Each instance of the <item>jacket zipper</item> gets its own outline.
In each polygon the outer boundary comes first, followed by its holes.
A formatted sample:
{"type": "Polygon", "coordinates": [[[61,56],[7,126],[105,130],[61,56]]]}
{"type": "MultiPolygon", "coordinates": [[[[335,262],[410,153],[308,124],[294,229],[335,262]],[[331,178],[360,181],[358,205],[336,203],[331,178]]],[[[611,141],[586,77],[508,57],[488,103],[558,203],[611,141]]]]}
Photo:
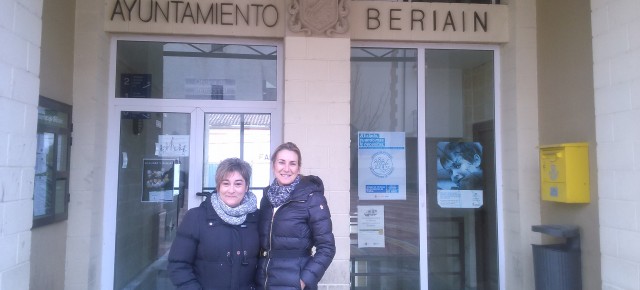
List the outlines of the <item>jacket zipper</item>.
{"type": "Polygon", "coordinates": [[[272,235],[273,225],[275,217],[276,212],[281,208],[286,205],[292,202],[297,202],[304,203],[304,201],[302,201],[298,200],[294,201],[291,200],[287,202],[281,205],[281,206],[277,208],[279,209],[273,208],[274,212],[273,212],[270,224],[269,237],[269,247],[268,251],[269,255],[268,254],[267,264],[265,267],[265,275],[264,290],[268,290],[267,283],[268,285],[268,270],[270,263],[271,259],[270,254],[272,247],[272,235]]]}
{"type": "Polygon", "coordinates": [[[268,271],[271,259],[270,254],[270,253],[272,246],[272,234],[273,224],[275,216],[277,209],[273,207],[274,212],[273,212],[270,224],[269,237],[269,246],[267,254],[268,252],[267,264],[265,267],[265,276],[264,289],[267,290],[268,280],[269,276],[268,275],[268,271]]]}

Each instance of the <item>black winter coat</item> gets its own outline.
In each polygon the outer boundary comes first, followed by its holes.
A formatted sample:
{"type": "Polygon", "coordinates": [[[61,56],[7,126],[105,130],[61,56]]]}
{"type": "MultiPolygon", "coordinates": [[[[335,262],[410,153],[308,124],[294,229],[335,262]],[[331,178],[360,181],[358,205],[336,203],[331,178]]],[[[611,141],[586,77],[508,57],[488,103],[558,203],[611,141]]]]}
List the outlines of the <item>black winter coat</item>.
{"type": "Polygon", "coordinates": [[[180,224],[168,257],[169,262],[168,269],[171,281],[181,290],[251,290],[255,289],[255,277],[259,246],[257,229],[258,211],[248,214],[245,222],[240,225],[231,225],[225,222],[218,216],[208,198],[200,206],[189,210],[180,224]]]}
{"type": "Polygon", "coordinates": [[[317,285],[332,261],[336,251],[330,212],[324,193],[323,182],[318,176],[302,176],[301,180],[292,192],[290,201],[281,206],[274,214],[274,209],[267,197],[268,188],[265,189],[261,202],[259,228],[261,250],[257,277],[258,289],[269,290],[283,290],[300,289],[300,279],[306,283],[305,289],[317,289],[317,285]],[[315,253],[311,255],[312,246],[315,247],[315,253]]]}

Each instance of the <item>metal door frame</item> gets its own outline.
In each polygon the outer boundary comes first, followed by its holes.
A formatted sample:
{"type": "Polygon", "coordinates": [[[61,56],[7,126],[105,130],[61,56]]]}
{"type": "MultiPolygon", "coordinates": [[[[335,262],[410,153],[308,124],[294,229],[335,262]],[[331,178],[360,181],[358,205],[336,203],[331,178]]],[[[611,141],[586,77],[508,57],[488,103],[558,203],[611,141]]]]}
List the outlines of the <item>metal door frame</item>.
{"type": "MultiPolygon", "coordinates": [[[[425,89],[426,71],[425,50],[430,49],[481,50],[490,50],[494,52],[494,87],[495,125],[498,129],[502,121],[501,110],[501,68],[500,47],[496,45],[480,44],[426,43],[394,42],[362,41],[352,41],[350,46],[355,47],[388,48],[417,49],[417,67],[422,69],[417,69],[418,89],[418,147],[418,181],[420,232],[420,289],[428,290],[428,239],[426,221],[427,223],[426,162],[426,130],[425,126],[426,118],[425,114],[426,96],[425,89]]],[[[502,135],[500,130],[495,130],[496,176],[496,205],[498,264],[499,281],[501,290],[505,290],[506,280],[504,235],[503,192],[503,183],[501,174],[502,170],[502,135]]]]}
{"type": "Polygon", "coordinates": [[[207,37],[119,35],[112,35],[110,46],[109,78],[108,87],[108,129],[106,141],[106,154],[105,179],[104,190],[104,199],[102,233],[100,289],[113,289],[114,283],[115,244],[117,209],[117,189],[118,180],[120,125],[120,115],[122,111],[135,111],[181,113],[187,113],[191,115],[190,141],[189,184],[187,193],[190,204],[198,204],[197,192],[201,191],[202,183],[202,174],[195,174],[203,171],[202,164],[203,160],[204,120],[205,113],[267,113],[271,115],[271,151],[281,143],[283,122],[282,114],[283,76],[283,48],[282,41],[249,39],[230,39],[207,37]],[[137,99],[115,98],[116,78],[115,80],[117,45],[120,40],[211,43],[226,43],[276,46],[277,52],[277,96],[276,101],[254,101],[208,100],[160,99],[137,99]]]}

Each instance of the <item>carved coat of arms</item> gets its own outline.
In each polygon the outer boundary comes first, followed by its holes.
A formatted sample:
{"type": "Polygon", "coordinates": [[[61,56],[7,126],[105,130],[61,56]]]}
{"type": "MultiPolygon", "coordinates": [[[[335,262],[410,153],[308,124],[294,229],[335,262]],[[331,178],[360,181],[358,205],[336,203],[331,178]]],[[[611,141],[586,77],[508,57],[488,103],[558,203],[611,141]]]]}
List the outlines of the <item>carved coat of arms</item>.
{"type": "Polygon", "coordinates": [[[308,35],[313,34],[325,34],[329,36],[335,33],[345,33],[348,29],[348,21],[347,23],[348,9],[346,3],[349,0],[292,0],[288,10],[291,17],[289,20],[289,28],[295,32],[303,32],[308,35]]]}

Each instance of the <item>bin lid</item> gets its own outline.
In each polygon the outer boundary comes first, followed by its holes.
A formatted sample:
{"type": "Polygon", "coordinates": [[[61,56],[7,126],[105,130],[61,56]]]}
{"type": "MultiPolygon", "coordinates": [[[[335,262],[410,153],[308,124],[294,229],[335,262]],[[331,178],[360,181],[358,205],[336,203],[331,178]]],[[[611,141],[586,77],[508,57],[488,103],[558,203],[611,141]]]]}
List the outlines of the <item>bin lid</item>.
{"type": "Polygon", "coordinates": [[[579,227],[574,225],[554,225],[533,225],[531,231],[538,232],[556,237],[565,238],[569,238],[576,237],[580,235],[579,231],[579,227]]]}

